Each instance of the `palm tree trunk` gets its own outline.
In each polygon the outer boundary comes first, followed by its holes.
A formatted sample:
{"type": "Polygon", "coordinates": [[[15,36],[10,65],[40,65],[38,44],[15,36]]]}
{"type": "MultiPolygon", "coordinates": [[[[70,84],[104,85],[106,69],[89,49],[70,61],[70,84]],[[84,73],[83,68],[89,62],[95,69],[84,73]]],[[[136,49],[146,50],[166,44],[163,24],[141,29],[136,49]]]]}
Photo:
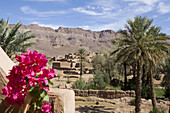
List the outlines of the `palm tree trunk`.
{"type": "Polygon", "coordinates": [[[138,61],[137,64],[137,76],[136,83],[136,87],[135,94],[136,92],[135,105],[135,111],[136,113],[140,113],[141,111],[141,82],[142,70],[143,64],[143,60],[141,57],[141,61],[138,61]]]}
{"type": "Polygon", "coordinates": [[[146,85],[148,85],[150,80],[150,75],[151,77],[150,72],[147,72],[147,76],[146,85]]]}
{"type": "Polygon", "coordinates": [[[154,88],[154,84],[152,71],[150,68],[150,77],[149,75],[150,79],[150,90],[152,103],[153,108],[156,108],[157,107],[156,102],[156,98],[154,88]]]}
{"type": "Polygon", "coordinates": [[[142,81],[144,84],[146,76],[145,75],[145,66],[143,64],[143,69],[142,67],[143,70],[142,81]]]}
{"type": "Polygon", "coordinates": [[[81,56],[81,60],[80,63],[81,61],[80,68],[80,79],[82,76],[82,58],[81,56]]]}
{"type": "Polygon", "coordinates": [[[124,67],[124,90],[127,90],[127,77],[126,66],[126,62],[123,63],[124,67]]]}
{"type": "Polygon", "coordinates": [[[136,64],[133,64],[133,78],[135,78],[136,72],[136,64]]]}

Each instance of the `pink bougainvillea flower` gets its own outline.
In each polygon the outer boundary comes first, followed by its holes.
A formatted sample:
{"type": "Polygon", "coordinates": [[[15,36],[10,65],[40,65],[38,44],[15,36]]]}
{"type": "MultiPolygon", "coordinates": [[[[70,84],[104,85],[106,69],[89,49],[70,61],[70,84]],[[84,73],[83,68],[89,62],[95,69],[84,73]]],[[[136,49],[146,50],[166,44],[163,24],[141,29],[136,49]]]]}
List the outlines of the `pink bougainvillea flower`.
{"type": "MultiPolygon", "coordinates": [[[[46,69],[45,66],[47,66],[47,62],[48,62],[44,53],[40,54],[36,51],[30,52],[32,51],[28,49],[26,53],[22,53],[19,57],[18,55],[15,56],[16,60],[20,63],[16,66],[13,66],[13,67],[8,76],[6,77],[9,81],[7,85],[3,88],[1,94],[2,94],[8,97],[4,100],[6,100],[7,104],[12,105],[17,104],[15,105],[21,106],[24,101],[24,99],[30,87],[35,87],[37,84],[41,89],[45,89],[48,93],[49,89],[48,84],[48,80],[52,79],[56,73],[53,69],[46,69]],[[46,86],[42,85],[45,84],[46,86]],[[26,80],[27,77],[27,82],[26,80]]],[[[50,108],[51,110],[51,106],[47,102],[43,102],[43,107],[41,107],[41,111],[44,111],[44,113],[51,113],[50,108]]]]}
{"type": "Polygon", "coordinates": [[[52,107],[50,106],[48,102],[44,102],[43,104],[43,108],[42,106],[40,110],[44,112],[45,113],[53,113],[50,111],[52,107]]]}

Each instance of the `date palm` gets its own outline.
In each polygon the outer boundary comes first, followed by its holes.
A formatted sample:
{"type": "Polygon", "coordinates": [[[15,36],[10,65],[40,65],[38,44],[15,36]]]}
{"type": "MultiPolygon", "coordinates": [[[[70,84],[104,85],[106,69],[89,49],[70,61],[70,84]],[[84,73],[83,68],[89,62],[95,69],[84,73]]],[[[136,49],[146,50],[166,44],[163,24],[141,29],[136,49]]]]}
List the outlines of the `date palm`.
{"type": "Polygon", "coordinates": [[[118,44],[118,48],[111,54],[117,54],[117,58],[116,61],[127,62],[132,62],[132,64],[136,64],[137,66],[137,70],[136,87],[136,91],[135,89],[136,95],[135,104],[136,108],[135,109],[136,113],[140,113],[141,109],[140,107],[141,105],[141,82],[142,70],[144,62],[145,61],[147,61],[147,66],[148,70],[150,73],[151,94],[153,107],[156,107],[156,104],[153,86],[153,75],[152,73],[155,67],[160,63],[161,63],[161,59],[166,56],[166,52],[168,51],[168,44],[164,41],[168,39],[165,35],[160,33],[160,27],[151,26],[153,20],[150,20],[146,17],[140,17],[136,16],[134,21],[128,20],[127,23],[129,23],[125,25],[125,28],[128,30],[126,31],[121,30],[119,31],[123,36],[124,37],[115,39],[111,42],[118,44]]]}
{"type": "Polygon", "coordinates": [[[6,20],[8,21],[4,21],[2,18],[0,21],[0,45],[5,52],[6,52],[9,57],[12,57],[12,55],[23,52],[25,52],[28,47],[34,44],[33,42],[29,42],[29,39],[31,39],[35,37],[34,35],[30,34],[30,31],[22,31],[24,32],[19,31],[19,27],[20,28],[22,24],[19,22],[16,24],[10,29],[8,27],[8,23],[9,19],[6,20]]]}
{"type": "Polygon", "coordinates": [[[134,62],[135,63],[137,63],[137,74],[136,91],[135,89],[136,95],[135,105],[136,107],[135,111],[138,113],[140,112],[141,100],[141,81],[142,71],[141,73],[143,62],[143,55],[144,57],[142,50],[140,46],[140,42],[139,40],[141,39],[137,38],[136,40],[134,36],[133,38],[131,34],[129,35],[124,31],[119,31],[126,37],[118,38],[116,39],[111,42],[118,44],[118,48],[111,54],[116,54],[116,62],[129,62],[130,60],[134,62]]]}
{"type": "Polygon", "coordinates": [[[161,29],[162,28],[158,27],[152,26],[148,32],[147,34],[148,40],[146,44],[147,48],[146,49],[146,58],[148,66],[147,65],[149,74],[150,82],[151,96],[153,108],[154,108],[158,107],[156,105],[156,99],[154,90],[154,86],[153,77],[155,73],[153,72],[156,72],[158,66],[163,64],[163,62],[162,62],[164,58],[168,57],[169,47],[170,46],[167,42],[170,38],[165,35],[166,34],[160,33],[161,29]]]}
{"type": "Polygon", "coordinates": [[[87,53],[85,49],[81,48],[82,49],[79,49],[77,53],[80,58],[80,79],[82,77],[83,73],[83,59],[84,61],[87,55],[87,53]]]}

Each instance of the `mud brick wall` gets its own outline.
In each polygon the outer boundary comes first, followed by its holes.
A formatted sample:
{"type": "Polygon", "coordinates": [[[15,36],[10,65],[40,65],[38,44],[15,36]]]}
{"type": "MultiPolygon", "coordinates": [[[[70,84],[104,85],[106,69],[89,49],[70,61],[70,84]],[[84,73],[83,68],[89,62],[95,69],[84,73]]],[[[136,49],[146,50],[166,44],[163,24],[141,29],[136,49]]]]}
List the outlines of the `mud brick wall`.
{"type": "Polygon", "coordinates": [[[83,90],[75,89],[74,92],[75,92],[75,96],[80,96],[84,97],[93,96],[106,99],[112,99],[124,97],[135,97],[135,91],[132,90],[130,91],[114,90],[83,90]]]}

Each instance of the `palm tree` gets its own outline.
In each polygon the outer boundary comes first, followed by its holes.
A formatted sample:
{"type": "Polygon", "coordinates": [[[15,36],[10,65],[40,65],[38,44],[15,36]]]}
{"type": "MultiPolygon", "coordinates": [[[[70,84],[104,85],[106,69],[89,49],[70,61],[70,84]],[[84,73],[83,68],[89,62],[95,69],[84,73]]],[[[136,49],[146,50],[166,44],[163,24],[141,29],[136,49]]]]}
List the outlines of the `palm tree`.
{"type": "Polygon", "coordinates": [[[30,31],[28,31],[20,32],[19,29],[22,24],[19,22],[16,24],[10,29],[8,27],[8,23],[9,19],[6,20],[8,21],[4,21],[2,18],[0,21],[0,45],[5,52],[7,53],[9,57],[12,57],[12,55],[23,52],[25,52],[28,47],[34,44],[33,42],[29,42],[29,39],[31,39],[35,37],[34,35],[30,34],[30,31]]]}
{"type": "Polygon", "coordinates": [[[139,113],[140,112],[141,100],[141,79],[142,73],[141,69],[142,71],[143,59],[143,52],[141,50],[139,44],[140,46],[139,40],[140,40],[139,38],[135,39],[136,38],[131,35],[133,34],[128,35],[128,33],[124,31],[120,31],[123,35],[125,37],[119,38],[118,38],[112,41],[114,43],[118,44],[118,48],[111,54],[118,54],[116,55],[117,57],[116,62],[127,62],[131,60],[133,60],[133,62],[137,63],[137,77],[136,88],[135,93],[136,91],[136,97],[135,102],[136,110],[135,108],[136,113],[139,113]]]}
{"type": "MultiPolygon", "coordinates": [[[[120,37],[122,38],[117,38],[113,40],[112,39],[112,43],[118,45],[118,49],[115,50],[110,54],[113,55],[115,54],[117,57],[115,61],[116,63],[120,63],[123,64],[124,72],[124,90],[127,90],[127,70],[126,72],[127,63],[130,64],[134,63],[134,62],[133,58],[127,59],[122,59],[120,56],[119,58],[119,54],[121,56],[120,54],[123,54],[121,53],[120,53],[129,43],[130,45],[130,40],[126,37],[120,37]]],[[[126,33],[128,32],[126,31],[120,30],[117,32],[122,34],[123,35],[128,35],[126,33]]]]}
{"type": "Polygon", "coordinates": [[[148,48],[146,49],[147,53],[146,54],[146,59],[148,63],[148,67],[149,77],[150,82],[151,96],[153,108],[154,108],[158,107],[156,105],[156,99],[154,89],[153,75],[154,75],[156,71],[158,66],[163,64],[162,60],[168,56],[169,48],[170,45],[167,42],[170,38],[165,35],[166,34],[160,33],[161,29],[162,28],[158,27],[152,26],[149,30],[147,36],[149,40],[148,42],[150,43],[146,43],[148,48]]]}
{"type": "Polygon", "coordinates": [[[82,48],[80,49],[79,49],[77,53],[80,58],[80,79],[82,77],[83,73],[83,60],[86,58],[87,54],[86,50],[82,48]]]}
{"type": "Polygon", "coordinates": [[[118,46],[118,48],[111,54],[117,54],[117,58],[116,61],[126,62],[128,61],[133,63],[131,64],[136,64],[137,68],[136,88],[135,93],[136,91],[136,95],[135,104],[136,108],[135,109],[136,113],[139,113],[141,110],[140,106],[141,106],[141,81],[143,65],[145,60],[147,61],[147,67],[151,67],[153,68],[149,68],[150,76],[151,91],[152,101],[153,107],[156,107],[156,104],[153,86],[153,74],[152,74],[154,67],[160,63],[162,58],[166,56],[167,48],[168,50],[168,44],[164,41],[168,39],[165,35],[160,33],[160,27],[156,27],[154,26],[150,27],[153,21],[154,20],[150,20],[146,17],[139,17],[137,16],[133,22],[130,20],[127,21],[128,24],[125,25],[125,28],[128,30],[126,31],[121,30],[119,31],[123,36],[124,37],[115,39],[112,41],[115,45],[115,42],[118,46]]]}

